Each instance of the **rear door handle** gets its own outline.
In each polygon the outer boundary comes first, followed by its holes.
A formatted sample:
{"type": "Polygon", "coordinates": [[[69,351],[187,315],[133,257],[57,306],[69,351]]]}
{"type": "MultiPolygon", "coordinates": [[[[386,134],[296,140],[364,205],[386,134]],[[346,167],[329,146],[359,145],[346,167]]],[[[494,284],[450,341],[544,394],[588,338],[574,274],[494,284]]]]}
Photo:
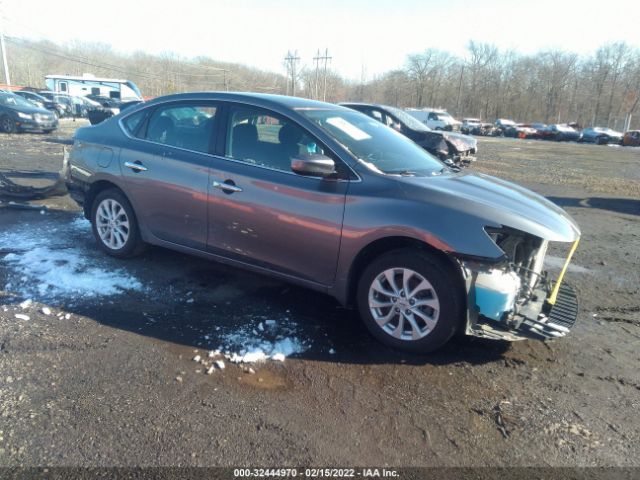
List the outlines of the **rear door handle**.
{"type": "Polygon", "coordinates": [[[221,190],[225,193],[229,194],[243,191],[241,187],[236,186],[233,180],[225,180],[224,182],[214,181],[213,183],[213,187],[221,190]]]}
{"type": "Polygon", "coordinates": [[[148,170],[145,166],[144,167],[140,161],[132,162],[127,162],[124,162],[124,166],[129,168],[135,171],[139,172],[143,171],[147,171],[148,170]]]}

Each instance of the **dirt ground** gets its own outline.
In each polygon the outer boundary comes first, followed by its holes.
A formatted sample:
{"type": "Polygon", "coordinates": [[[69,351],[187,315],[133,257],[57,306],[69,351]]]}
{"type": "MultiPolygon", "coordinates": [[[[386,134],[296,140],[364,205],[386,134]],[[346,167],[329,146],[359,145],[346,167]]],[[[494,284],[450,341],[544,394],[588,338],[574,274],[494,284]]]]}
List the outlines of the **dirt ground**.
{"type": "MultiPolygon", "coordinates": [[[[101,255],[75,204],[66,196],[31,201],[32,209],[0,203],[0,466],[167,466],[171,465],[334,466],[640,466],[640,149],[505,139],[479,139],[479,160],[470,168],[522,183],[565,208],[581,225],[583,237],[566,281],[576,287],[581,305],[580,319],[569,337],[546,343],[529,341],[512,344],[457,338],[442,350],[427,357],[404,356],[380,346],[369,336],[353,311],[340,308],[332,299],[262,277],[154,247],[136,260],[118,261],[101,255]],[[136,279],[141,287],[111,295],[57,295],[37,287],[38,270],[22,271],[13,259],[47,248],[56,252],[78,252],[84,269],[94,268],[136,279]],[[252,371],[230,362],[210,375],[193,358],[218,347],[228,332],[256,330],[268,319],[303,341],[307,350],[284,360],[253,364],[252,371]]],[[[65,122],[57,135],[0,135],[0,171],[16,181],[41,186],[53,180],[62,163],[60,138],[69,137],[79,123],[65,122]]],[[[556,247],[550,253],[549,270],[557,269],[566,251],[556,247]]]]}

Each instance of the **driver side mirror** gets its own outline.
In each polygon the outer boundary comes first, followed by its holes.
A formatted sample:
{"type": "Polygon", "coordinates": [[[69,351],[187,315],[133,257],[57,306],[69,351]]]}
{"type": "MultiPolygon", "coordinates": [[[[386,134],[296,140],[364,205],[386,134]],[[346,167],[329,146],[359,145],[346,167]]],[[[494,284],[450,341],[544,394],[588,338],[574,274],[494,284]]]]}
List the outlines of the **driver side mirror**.
{"type": "Polygon", "coordinates": [[[337,173],[335,167],[335,163],[333,159],[321,154],[310,154],[297,157],[291,159],[291,167],[292,171],[300,175],[311,176],[328,177],[337,173]]]}

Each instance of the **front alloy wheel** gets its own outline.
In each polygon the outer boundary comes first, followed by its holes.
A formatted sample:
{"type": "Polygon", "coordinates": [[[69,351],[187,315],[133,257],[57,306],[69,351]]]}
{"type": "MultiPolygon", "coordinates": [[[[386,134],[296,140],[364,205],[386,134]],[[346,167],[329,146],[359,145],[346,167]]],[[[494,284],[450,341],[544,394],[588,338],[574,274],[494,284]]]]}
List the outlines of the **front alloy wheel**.
{"type": "Polygon", "coordinates": [[[15,122],[12,118],[7,115],[6,115],[1,118],[0,119],[0,130],[5,133],[9,134],[15,132],[16,128],[15,122]]]}
{"type": "Polygon", "coordinates": [[[399,340],[418,340],[428,335],[435,327],[438,321],[440,310],[440,305],[438,297],[431,283],[418,273],[408,268],[387,269],[376,277],[370,287],[368,303],[370,312],[375,321],[385,333],[399,340]]]}
{"type": "Polygon", "coordinates": [[[381,342],[391,347],[416,353],[427,353],[443,346],[464,323],[464,285],[453,264],[440,256],[417,248],[407,248],[388,252],[376,258],[365,269],[360,276],[357,292],[357,302],[360,315],[371,334],[381,342]]]}

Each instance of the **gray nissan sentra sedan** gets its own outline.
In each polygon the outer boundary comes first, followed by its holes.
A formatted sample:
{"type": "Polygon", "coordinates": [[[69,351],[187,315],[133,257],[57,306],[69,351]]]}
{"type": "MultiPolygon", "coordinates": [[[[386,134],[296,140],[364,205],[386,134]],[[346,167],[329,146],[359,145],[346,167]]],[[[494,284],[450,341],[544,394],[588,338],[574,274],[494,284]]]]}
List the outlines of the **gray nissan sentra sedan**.
{"type": "Polygon", "coordinates": [[[537,194],[509,182],[481,174],[453,171],[396,131],[361,113],[331,104],[283,96],[231,93],[190,93],[162,97],[134,107],[98,125],[79,129],[65,164],[68,189],[92,224],[99,248],[111,256],[123,258],[140,253],[144,244],[158,245],[274,276],[331,295],[343,304],[356,306],[369,331],[386,345],[415,352],[427,352],[442,346],[456,332],[496,339],[550,338],[564,336],[577,319],[576,294],[561,280],[580,237],[579,227],[564,211],[537,194]],[[552,280],[542,268],[549,242],[564,242],[568,258],[559,276],[552,280]]]}

